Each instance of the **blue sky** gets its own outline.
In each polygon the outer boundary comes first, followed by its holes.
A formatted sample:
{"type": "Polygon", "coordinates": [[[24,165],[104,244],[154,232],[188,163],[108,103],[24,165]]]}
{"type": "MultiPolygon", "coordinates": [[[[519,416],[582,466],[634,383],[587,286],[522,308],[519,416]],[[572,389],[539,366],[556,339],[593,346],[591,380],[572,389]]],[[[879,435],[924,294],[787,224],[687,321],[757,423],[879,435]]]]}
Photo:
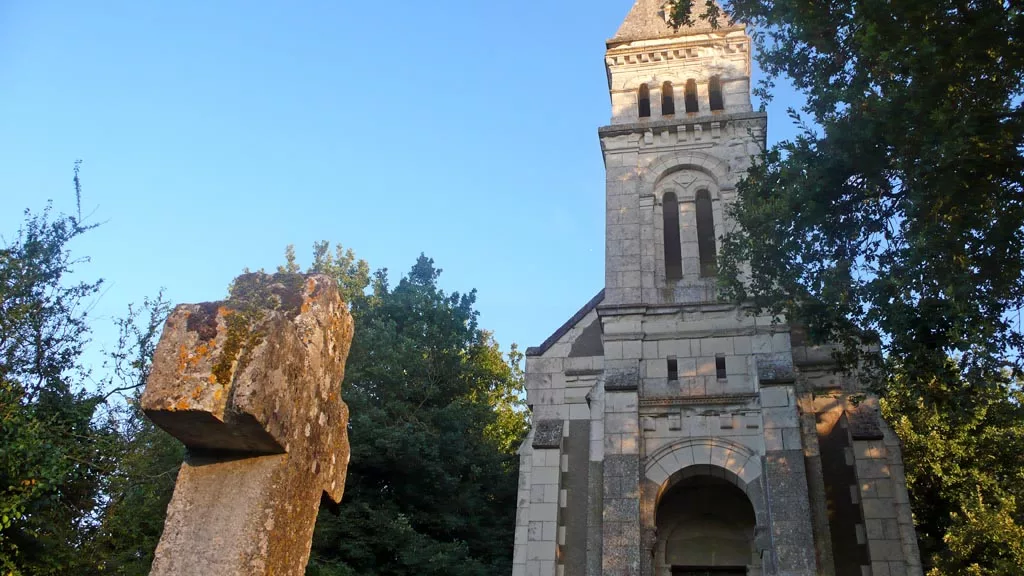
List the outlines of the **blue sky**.
{"type": "MultiPolygon", "coordinates": [[[[312,242],[323,239],[350,247],[373,268],[388,267],[394,277],[407,271],[421,251],[436,260],[446,290],[478,289],[481,326],[494,331],[502,347],[537,345],[603,286],[604,174],[596,131],[611,116],[603,60],[604,45],[631,7],[631,0],[383,2],[104,1],[99,3],[4,0],[0,8],[0,234],[10,239],[27,208],[39,209],[51,198],[59,210],[73,210],[72,166],[83,159],[84,207],[101,226],[74,244],[74,252],[93,259],[78,269],[85,277],[107,279],[106,291],[93,309],[97,334],[90,355],[113,343],[112,318],[163,287],[174,303],[222,298],[229,281],[245,267],[272,269],[283,260],[284,246],[295,243],[301,264],[309,263],[312,242]]],[[[769,141],[793,133],[783,110],[795,101],[788,90],[769,107],[769,141]]]]}

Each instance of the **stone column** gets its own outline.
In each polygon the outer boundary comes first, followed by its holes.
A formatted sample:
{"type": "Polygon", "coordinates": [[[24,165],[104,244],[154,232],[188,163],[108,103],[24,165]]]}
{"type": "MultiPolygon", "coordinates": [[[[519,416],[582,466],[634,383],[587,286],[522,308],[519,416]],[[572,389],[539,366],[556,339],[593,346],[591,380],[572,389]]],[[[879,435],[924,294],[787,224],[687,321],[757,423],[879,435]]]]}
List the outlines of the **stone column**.
{"type": "Polygon", "coordinates": [[[558,557],[558,527],[561,493],[563,420],[538,420],[534,426],[532,446],[533,460],[531,470],[531,487],[526,564],[526,573],[531,576],[555,576],[558,557]]]}
{"type": "Polygon", "coordinates": [[[872,574],[906,574],[910,576],[922,574],[915,532],[910,511],[902,462],[900,458],[898,441],[891,430],[883,431],[883,424],[877,411],[877,399],[871,398],[856,406],[848,406],[846,413],[853,450],[860,503],[865,524],[864,535],[869,552],[872,574]]]}
{"type": "Polygon", "coordinates": [[[765,458],[764,477],[770,517],[769,521],[773,551],[768,573],[772,573],[771,566],[779,576],[813,576],[817,574],[811,507],[796,399],[792,385],[767,385],[766,379],[762,379],[760,392],[763,413],[766,453],[765,458]]]}
{"type": "Polygon", "coordinates": [[[605,443],[602,572],[606,576],[638,576],[640,572],[640,499],[638,390],[639,376],[639,342],[635,342],[637,350],[636,359],[606,360],[605,381],[605,443]]]}

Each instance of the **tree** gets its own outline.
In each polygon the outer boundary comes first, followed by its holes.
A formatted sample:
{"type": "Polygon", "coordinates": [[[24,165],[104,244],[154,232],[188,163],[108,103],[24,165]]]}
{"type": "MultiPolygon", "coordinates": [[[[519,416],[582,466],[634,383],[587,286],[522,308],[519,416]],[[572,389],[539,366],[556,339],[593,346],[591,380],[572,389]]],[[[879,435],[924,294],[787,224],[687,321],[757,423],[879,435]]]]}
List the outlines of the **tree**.
{"type": "MultiPolygon", "coordinates": [[[[440,271],[423,255],[395,288],[389,286],[386,270],[378,271],[370,281],[365,263],[345,254],[328,267],[326,257],[317,257],[314,269],[334,275],[349,295],[356,326],[342,393],[351,410],[350,437],[352,453],[344,499],[337,516],[322,511],[318,521],[308,573],[318,575],[397,575],[414,574],[477,575],[507,572],[511,567],[517,472],[513,448],[525,431],[525,412],[516,406],[522,389],[521,374],[505,361],[491,335],[478,328],[474,292],[447,294],[436,286],[440,271]]],[[[317,254],[327,254],[325,242],[317,245],[317,254]]]]}
{"type": "MultiPolygon", "coordinates": [[[[885,360],[878,385],[908,449],[906,464],[924,552],[943,574],[1020,573],[1020,546],[1010,544],[1024,525],[1024,514],[1016,502],[1024,460],[1004,446],[1018,446],[1021,430],[1011,422],[1019,416],[1022,337],[1020,314],[1024,297],[1024,7],[1005,0],[930,0],[818,2],[791,0],[732,0],[731,17],[754,27],[759,61],[769,80],[758,91],[767,98],[774,79],[786,76],[806,98],[806,106],[789,112],[801,129],[797,137],[772,146],[742,181],[732,213],[739,227],[725,236],[721,263],[726,294],[806,326],[812,341],[843,343],[845,352],[837,357],[846,368],[860,361],[864,345],[881,345],[885,360]],[[924,451],[925,438],[953,458],[942,465],[924,451]],[[929,426],[947,431],[938,439],[929,426]]],[[[677,26],[700,17],[721,23],[713,1],[675,0],[672,15],[677,26]]]]}
{"type": "MultiPolygon", "coordinates": [[[[78,360],[88,339],[87,308],[90,300],[98,291],[102,282],[65,283],[78,261],[71,256],[68,245],[91,228],[80,216],[52,215],[49,205],[40,215],[26,211],[25,222],[13,241],[0,248],[0,567],[4,574],[51,574],[73,572],[82,562],[76,548],[89,537],[91,515],[99,508],[101,475],[111,467],[110,453],[102,451],[110,436],[92,425],[93,414],[103,399],[78,385],[85,373],[78,360]]],[[[79,202],[81,191],[76,163],[74,183],[79,202]]]]}

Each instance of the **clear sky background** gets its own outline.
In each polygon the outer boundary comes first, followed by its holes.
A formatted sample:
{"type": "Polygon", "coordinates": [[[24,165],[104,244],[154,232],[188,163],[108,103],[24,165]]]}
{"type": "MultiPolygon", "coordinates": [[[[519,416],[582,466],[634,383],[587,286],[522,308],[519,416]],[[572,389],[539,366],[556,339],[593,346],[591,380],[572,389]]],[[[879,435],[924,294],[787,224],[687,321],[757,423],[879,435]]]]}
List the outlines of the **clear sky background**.
{"type": "MultiPolygon", "coordinates": [[[[312,0],[297,2],[104,0],[100,2],[0,0],[0,234],[10,241],[28,208],[40,211],[51,198],[58,210],[73,212],[72,167],[82,158],[83,210],[102,225],[72,245],[75,254],[92,258],[78,269],[84,278],[106,278],[106,290],[93,309],[96,333],[89,357],[116,342],[111,320],[162,287],[173,303],[221,299],[230,280],[246,267],[271,270],[283,261],[284,246],[295,243],[301,265],[309,264],[312,242],[323,239],[350,247],[374,269],[387,266],[396,281],[423,251],[444,271],[440,282],[447,291],[477,289],[482,327],[494,331],[502,347],[537,345],[603,287],[604,171],[596,128],[609,123],[610,111],[603,57],[605,45],[632,6],[630,0],[379,2],[312,0]]],[[[784,110],[796,102],[791,90],[783,90],[769,108],[769,142],[793,134],[784,110]]]]}

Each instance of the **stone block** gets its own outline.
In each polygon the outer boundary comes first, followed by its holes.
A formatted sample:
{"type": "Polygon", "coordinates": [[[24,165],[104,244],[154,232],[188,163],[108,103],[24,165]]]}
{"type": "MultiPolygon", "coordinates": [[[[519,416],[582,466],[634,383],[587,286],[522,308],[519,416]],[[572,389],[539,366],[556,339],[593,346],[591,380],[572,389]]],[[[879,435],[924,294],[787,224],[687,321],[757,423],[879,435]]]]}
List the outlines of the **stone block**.
{"type": "Polygon", "coordinates": [[[534,521],[529,522],[528,529],[528,542],[543,541],[543,528],[544,522],[534,521]]]}
{"type": "Polygon", "coordinates": [[[754,354],[770,354],[772,351],[772,337],[768,334],[758,334],[751,337],[750,341],[751,343],[751,352],[754,354]]]}
{"type": "Polygon", "coordinates": [[[529,372],[545,373],[558,373],[563,371],[564,367],[564,359],[559,357],[544,357],[532,356],[527,358],[527,366],[526,370],[529,372]]]}
{"type": "Polygon", "coordinates": [[[637,410],[638,402],[637,393],[629,391],[607,391],[605,394],[605,410],[607,413],[628,412],[635,413],[637,410]]]}
{"type": "Polygon", "coordinates": [[[864,498],[861,504],[865,520],[872,519],[885,519],[897,517],[893,500],[886,498],[864,498]]]}
{"type": "Polygon", "coordinates": [[[637,365],[633,364],[628,365],[606,366],[605,373],[605,382],[604,387],[607,392],[618,391],[635,391],[639,385],[639,370],[637,365]]]}
{"type": "Polygon", "coordinates": [[[754,392],[754,383],[751,376],[739,374],[728,375],[724,382],[720,379],[717,380],[722,392],[728,394],[745,394],[754,392]]]}
{"type": "Polygon", "coordinates": [[[557,541],[557,522],[543,522],[543,540],[548,541],[557,541]]]}
{"type": "Polygon", "coordinates": [[[557,503],[549,503],[534,505],[530,508],[530,521],[553,521],[551,522],[557,521],[557,516],[558,508],[557,503]]]}
{"type": "Polygon", "coordinates": [[[711,464],[711,444],[697,444],[692,446],[694,461],[695,464],[711,464]]]}
{"type": "Polygon", "coordinates": [[[603,345],[604,351],[604,356],[606,360],[618,360],[624,358],[623,353],[622,341],[605,341],[603,345]]]}
{"type": "Polygon", "coordinates": [[[765,407],[762,411],[765,428],[799,428],[799,421],[796,408],[792,406],[788,407],[770,408],[765,407]]]}
{"type": "Polygon", "coordinates": [[[676,431],[681,429],[681,416],[677,413],[675,414],[669,414],[668,419],[668,429],[671,431],[676,431]]]}
{"type": "Polygon", "coordinates": [[[754,482],[761,476],[762,468],[760,458],[755,455],[748,458],[739,474],[740,479],[747,484],[754,482]]]}
{"type": "Polygon", "coordinates": [[[559,450],[541,450],[545,455],[545,466],[552,467],[560,467],[562,460],[564,456],[559,450]]]}
{"type": "Polygon", "coordinates": [[[866,519],[864,524],[867,538],[872,539],[884,539],[885,537],[883,520],[879,519],[866,519]]]}
{"type": "Polygon", "coordinates": [[[544,502],[545,489],[545,485],[535,484],[530,485],[530,503],[540,503],[544,502]]]}
{"type": "Polygon", "coordinates": [[[744,427],[749,430],[752,429],[756,429],[760,427],[761,421],[760,412],[746,412],[743,417],[744,423],[744,427]]]}
{"type": "Polygon", "coordinates": [[[726,371],[727,375],[748,375],[748,356],[726,356],[726,371]]]}
{"type": "Polygon", "coordinates": [[[673,453],[673,455],[678,465],[677,470],[681,470],[693,465],[694,465],[694,459],[692,447],[689,446],[676,449],[673,453]]]}
{"type": "Polygon", "coordinates": [[[679,382],[680,396],[702,396],[706,394],[706,391],[704,377],[683,377],[679,382]]]}
{"type": "Polygon", "coordinates": [[[784,386],[776,386],[774,387],[762,387],[760,391],[761,401],[762,407],[767,408],[785,407],[790,405],[790,399],[789,388],[784,386]]]}
{"type": "Polygon", "coordinates": [[[662,358],[659,353],[659,346],[657,341],[643,341],[643,358],[646,359],[662,358]]]}
{"type": "Polygon", "coordinates": [[[789,450],[802,450],[803,447],[799,429],[795,428],[782,429],[783,437],[784,449],[789,450]]]}
{"type": "Polygon", "coordinates": [[[608,413],[605,417],[605,430],[606,434],[632,434],[638,432],[638,417],[632,413],[608,413]]]}
{"type": "Polygon", "coordinates": [[[645,360],[644,364],[646,371],[646,376],[650,378],[668,378],[668,362],[666,359],[656,358],[655,359],[645,360]]]}
{"type": "Polygon", "coordinates": [[[708,356],[713,357],[718,355],[727,356],[734,355],[733,337],[714,337],[712,338],[705,338],[700,340],[701,356],[708,356]]]}
{"type": "Polygon", "coordinates": [[[789,333],[777,333],[772,335],[772,351],[776,353],[783,352],[791,352],[791,342],[789,333]]]}
{"type": "Polygon", "coordinates": [[[560,477],[560,471],[558,467],[551,467],[547,466],[539,467],[535,466],[531,473],[531,482],[536,485],[545,484],[558,486],[560,477]]]}
{"type": "MultiPolygon", "coordinates": [[[[642,342],[638,340],[623,341],[623,358],[628,359],[638,359],[642,358],[642,342]]],[[[635,284],[639,286],[639,279],[637,276],[635,284]]]]}
{"type": "Polygon", "coordinates": [[[737,336],[733,338],[733,346],[734,354],[742,356],[752,354],[751,336],[737,336]]]}
{"type": "Polygon", "coordinates": [[[868,540],[869,553],[872,561],[890,561],[901,560],[903,556],[902,543],[898,540],[868,540]]]}
{"type": "Polygon", "coordinates": [[[696,371],[698,376],[717,376],[716,358],[712,357],[700,357],[696,359],[696,371]]]}
{"type": "Polygon", "coordinates": [[[697,377],[697,360],[694,358],[677,358],[678,378],[697,377]]]}
{"type": "Polygon", "coordinates": [[[547,419],[543,420],[537,420],[534,426],[534,433],[532,445],[533,449],[555,449],[560,448],[563,435],[563,420],[547,419]]]}
{"type": "Polygon", "coordinates": [[[589,420],[591,416],[590,411],[590,407],[585,403],[575,403],[569,405],[570,412],[569,413],[570,420],[589,420]]]}
{"type": "Polygon", "coordinates": [[[885,479],[889,478],[889,472],[888,461],[877,459],[859,460],[855,460],[857,476],[858,480],[862,482],[873,479],[885,479]]]}
{"type": "Polygon", "coordinates": [[[665,482],[671,474],[663,468],[657,461],[648,466],[645,472],[645,477],[652,482],[659,486],[665,482]]]}
{"type": "Polygon", "coordinates": [[[782,431],[782,429],[764,428],[764,438],[766,451],[779,451],[784,450],[784,441],[782,431]]]}
{"type": "Polygon", "coordinates": [[[554,561],[556,556],[556,546],[554,541],[542,541],[529,542],[527,546],[527,560],[543,560],[554,561]]]}
{"type": "Polygon", "coordinates": [[[759,380],[764,383],[779,382],[791,382],[795,379],[795,374],[792,362],[792,357],[788,354],[776,354],[766,355],[760,354],[755,356],[756,367],[759,380]]]}

